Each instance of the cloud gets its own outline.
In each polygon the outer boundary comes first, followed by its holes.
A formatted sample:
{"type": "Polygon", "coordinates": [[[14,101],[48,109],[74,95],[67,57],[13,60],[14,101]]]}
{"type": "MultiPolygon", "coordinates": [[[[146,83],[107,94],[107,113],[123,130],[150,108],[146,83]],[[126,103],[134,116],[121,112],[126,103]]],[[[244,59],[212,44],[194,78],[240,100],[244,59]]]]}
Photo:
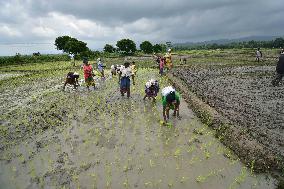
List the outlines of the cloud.
{"type": "Polygon", "coordinates": [[[0,43],[13,42],[42,42],[53,43],[56,37],[62,35],[69,35],[80,40],[86,41],[91,48],[102,48],[105,43],[115,44],[118,39],[125,38],[129,38],[139,42],[146,40],[152,41],[153,43],[169,41],[176,42],[195,41],[199,41],[222,38],[231,38],[242,37],[250,35],[283,35],[284,27],[282,20],[284,16],[282,9],[283,4],[282,0],[274,0],[270,1],[262,0],[198,0],[170,0],[166,1],[162,0],[157,0],[153,1],[147,0],[69,0],[2,0],[0,3],[1,8],[0,17],[0,43]]]}
{"type": "Polygon", "coordinates": [[[14,28],[12,28],[6,25],[2,25],[2,27],[0,24],[0,35],[2,35],[10,37],[17,37],[21,36],[21,33],[14,28]]]}

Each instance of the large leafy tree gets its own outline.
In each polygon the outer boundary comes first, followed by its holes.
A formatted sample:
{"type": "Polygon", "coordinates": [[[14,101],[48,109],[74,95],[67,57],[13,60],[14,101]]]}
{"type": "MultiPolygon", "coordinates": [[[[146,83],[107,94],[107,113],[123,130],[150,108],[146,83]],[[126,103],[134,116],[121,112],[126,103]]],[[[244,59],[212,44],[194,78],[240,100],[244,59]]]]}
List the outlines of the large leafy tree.
{"type": "Polygon", "coordinates": [[[66,43],[65,48],[66,52],[70,53],[71,54],[77,55],[80,54],[80,53],[88,50],[87,44],[84,42],[78,40],[74,38],[71,39],[66,43]]]}
{"type": "Polygon", "coordinates": [[[284,48],[284,39],[282,38],[276,38],[273,42],[273,46],[277,48],[284,48]]]}
{"type": "Polygon", "coordinates": [[[129,39],[122,39],[118,41],[117,40],[116,46],[118,47],[118,51],[119,51],[124,54],[134,54],[132,53],[136,52],[136,46],[135,42],[129,39]]]}
{"type": "MultiPolygon", "coordinates": [[[[57,49],[57,50],[61,50],[66,53],[73,54],[75,55],[75,57],[81,54],[83,54],[89,51],[89,48],[87,47],[87,43],[83,42],[84,41],[79,41],[78,39],[70,37],[71,36],[59,36],[61,37],[57,37],[55,41],[55,45],[57,49]]],[[[75,65],[75,60],[74,62],[74,67],[75,65]]]]}
{"type": "Polygon", "coordinates": [[[149,41],[145,41],[140,44],[140,49],[145,53],[149,54],[153,52],[153,46],[149,41]]]}
{"type": "Polygon", "coordinates": [[[57,50],[63,50],[61,51],[66,52],[66,48],[64,47],[66,47],[66,43],[70,40],[73,39],[69,36],[59,36],[61,37],[57,37],[55,40],[55,45],[57,50]]]}
{"type": "Polygon", "coordinates": [[[155,53],[159,53],[163,51],[163,49],[162,45],[158,44],[156,44],[153,46],[153,50],[155,53]]]}
{"type": "Polygon", "coordinates": [[[106,44],[104,48],[104,52],[112,53],[115,52],[115,48],[111,45],[110,44],[106,44]]]}

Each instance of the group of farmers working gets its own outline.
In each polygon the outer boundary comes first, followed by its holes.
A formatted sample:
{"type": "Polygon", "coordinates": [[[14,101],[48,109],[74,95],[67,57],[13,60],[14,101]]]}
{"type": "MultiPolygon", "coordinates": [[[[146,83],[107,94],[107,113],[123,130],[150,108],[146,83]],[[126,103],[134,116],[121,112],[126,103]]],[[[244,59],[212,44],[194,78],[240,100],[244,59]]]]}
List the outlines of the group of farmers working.
{"type": "MultiPolygon", "coordinates": [[[[129,99],[130,93],[131,79],[134,86],[135,84],[135,79],[137,72],[137,68],[134,61],[127,61],[127,59],[123,65],[111,65],[111,77],[118,75],[118,81],[120,86],[120,90],[121,96],[126,95],[129,99]]],[[[168,123],[167,122],[169,118],[169,112],[171,108],[174,112],[174,116],[179,116],[180,94],[171,86],[163,88],[161,93],[162,95],[163,113],[164,123],[168,123]]],[[[84,58],[82,68],[87,89],[90,90],[90,86],[96,89],[94,78],[95,74],[93,66],[89,62],[87,58],[84,58]]],[[[155,79],[151,79],[145,83],[145,95],[143,100],[146,100],[146,98],[151,99],[155,102],[160,89],[159,82],[155,79]]],[[[159,61],[159,71],[162,76],[165,69],[171,69],[173,66],[171,58],[171,52],[170,48],[164,57],[158,57],[159,61]]],[[[79,84],[79,74],[75,72],[68,72],[63,88],[64,89],[67,84],[73,84],[75,89],[79,84]]],[[[104,67],[102,60],[98,57],[96,64],[97,70],[102,80],[106,79],[105,78],[104,67]]]]}
{"type": "Polygon", "coordinates": [[[165,70],[169,70],[173,68],[173,64],[172,59],[171,49],[168,49],[167,53],[163,56],[159,55],[156,55],[154,52],[154,58],[156,62],[159,69],[159,74],[162,76],[163,75],[165,70]]]}
{"type": "MultiPolygon", "coordinates": [[[[122,97],[126,92],[128,99],[130,96],[130,78],[132,79],[133,83],[134,86],[135,84],[135,77],[137,72],[137,68],[135,66],[135,61],[130,64],[131,63],[127,62],[122,66],[114,66],[114,64],[111,68],[111,71],[112,75],[116,75],[118,73],[119,76],[120,90],[122,97]]],[[[171,108],[174,112],[173,116],[177,116],[180,117],[179,114],[180,97],[179,93],[171,86],[170,86],[163,88],[161,93],[162,95],[163,113],[164,123],[168,123],[167,122],[169,118],[169,112],[171,108]]],[[[145,95],[143,99],[144,101],[146,98],[154,100],[155,101],[160,89],[158,80],[152,79],[151,79],[145,83],[145,95]]]]}
{"type": "MultiPolygon", "coordinates": [[[[125,61],[124,65],[111,65],[111,77],[118,75],[118,82],[120,86],[120,90],[121,96],[126,95],[129,99],[130,93],[131,79],[134,86],[135,84],[135,79],[137,72],[137,68],[134,61],[125,61]]],[[[174,110],[174,116],[179,116],[180,94],[171,86],[169,86],[162,89],[163,116],[166,123],[169,118],[169,111],[170,109],[174,110]]],[[[89,64],[88,59],[84,58],[82,68],[84,73],[84,77],[87,89],[91,86],[96,89],[94,78],[94,72],[93,65],[89,64]]],[[[157,63],[159,68],[159,72],[162,76],[164,73],[164,69],[169,70],[173,68],[173,65],[171,55],[171,49],[169,49],[165,56],[155,56],[155,60],[157,63]]],[[[160,89],[158,81],[154,79],[151,79],[145,83],[145,95],[143,99],[152,99],[155,101],[160,89]]],[[[280,54],[276,67],[276,75],[272,82],[272,86],[277,86],[282,79],[284,75],[284,51],[282,48],[280,54]]],[[[63,89],[65,88],[66,84],[73,84],[75,89],[79,85],[78,81],[79,77],[79,74],[75,72],[68,72],[66,79],[63,89]]],[[[105,78],[104,67],[102,60],[98,57],[96,66],[102,80],[106,79],[105,78]]],[[[256,52],[256,60],[259,61],[259,57],[263,57],[259,47],[256,52]]]]}

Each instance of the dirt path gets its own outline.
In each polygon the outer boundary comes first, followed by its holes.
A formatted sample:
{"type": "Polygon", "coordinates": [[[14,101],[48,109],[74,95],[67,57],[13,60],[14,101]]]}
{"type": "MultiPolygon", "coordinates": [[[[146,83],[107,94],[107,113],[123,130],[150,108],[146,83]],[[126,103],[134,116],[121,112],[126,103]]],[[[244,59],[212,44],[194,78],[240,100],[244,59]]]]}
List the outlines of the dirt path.
{"type": "MultiPolygon", "coordinates": [[[[233,153],[221,144],[214,136],[214,132],[198,119],[182,99],[181,104],[181,120],[171,118],[172,127],[161,126],[159,122],[162,118],[160,96],[157,103],[142,100],[144,93],[144,83],[152,77],[159,78],[153,70],[143,69],[138,71],[137,85],[133,86],[130,100],[119,96],[117,78],[107,80],[97,91],[88,92],[81,88],[78,92],[65,92],[51,93],[60,97],[56,104],[66,108],[66,117],[63,118],[65,124],[55,125],[53,129],[49,129],[30,137],[10,148],[4,149],[0,154],[0,186],[4,188],[126,188],[207,188],[213,189],[226,188],[275,188],[276,181],[267,175],[254,175],[252,165],[251,169],[244,166],[233,153]]],[[[57,96],[40,98],[50,104],[57,96]]],[[[169,83],[163,79],[160,85],[165,86],[169,83]]],[[[36,102],[30,106],[39,106],[36,102]]]]}

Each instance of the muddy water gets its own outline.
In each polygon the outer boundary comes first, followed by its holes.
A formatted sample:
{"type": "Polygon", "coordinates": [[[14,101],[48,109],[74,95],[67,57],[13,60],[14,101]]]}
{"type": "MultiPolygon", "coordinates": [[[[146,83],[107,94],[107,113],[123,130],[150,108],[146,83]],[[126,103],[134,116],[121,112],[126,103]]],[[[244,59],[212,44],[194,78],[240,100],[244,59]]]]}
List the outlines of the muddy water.
{"type": "MultiPolygon", "coordinates": [[[[247,169],[231,151],[222,145],[214,136],[214,132],[200,121],[188,107],[182,99],[181,104],[181,120],[171,117],[171,126],[163,126],[159,124],[162,118],[160,96],[155,104],[149,100],[143,101],[144,83],[151,77],[159,78],[153,70],[138,70],[137,85],[132,86],[131,98],[121,97],[118,91],[117,78],[109,79],[104,83],[100,83],[98,91],[87,92],[83,89],[73,93],[59,91],[57,95],[66,95],[73,107],[73,112],[69,112],[65,126],[56,130],[49,130],[28,139],[1,153],[0,170],[0,188],[142,188],[208,188],[212,189],[231,188],[256,188],[260,189],[275,188],[276,181],[268,175],[257,175],[253,173],[253,166],[247,169]]],[[[168,85],[164,78],[160,80],[162,86],[168,85]]]]}
{"type": "Polygon", "coordinates": [[[16,73],[0,73],[0,80],[3,80],[8,78],[15,77],[23,75],[24,74],[16,73]]]}

